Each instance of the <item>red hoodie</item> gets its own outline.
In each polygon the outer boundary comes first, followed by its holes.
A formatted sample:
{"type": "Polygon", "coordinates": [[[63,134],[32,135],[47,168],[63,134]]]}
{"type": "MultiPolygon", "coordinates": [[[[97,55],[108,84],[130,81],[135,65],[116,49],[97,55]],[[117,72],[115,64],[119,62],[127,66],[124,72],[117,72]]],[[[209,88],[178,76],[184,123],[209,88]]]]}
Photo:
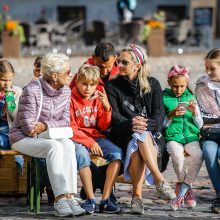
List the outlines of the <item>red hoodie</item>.
{"type": "MultiPolygon", "coordinates": [[[[112,79],[113,76],[117,74],[118,74],[119,70],[118,66],[113,66],[113,67],[110,73],[109,80],[112,79]]],[[[104,86],[104,83],[101,77],[99,79],[99,83],[97,87],[97,90],[102,91],[104,86]]],[[[76,73],[75,75],[71,82],[69,86],[71,89],[71,90],[75,87],[75,83],[77,75],[76,73]]],[[[95,65],[95,63],[92,57],[91,57],[83,64],[86,64],[95,65]]]]}
{"type": "Polygon", "coordinates": [[[77,88],[76,87],[72,89],[71,97],[70,112],[70,126],[71,126],[73,130],[73,135],[74,133],[72,140],[73,140],[89,148],[96,142],[94,139],[102,137],[106,137],[103,131],[106,131],[110,126],[112,112],[111,111],[107,112],[105,111],[103,106],[99,99],[100,98],[98,98],[91,100],[86,99],[82,97],[79,93],[77,88]]]}

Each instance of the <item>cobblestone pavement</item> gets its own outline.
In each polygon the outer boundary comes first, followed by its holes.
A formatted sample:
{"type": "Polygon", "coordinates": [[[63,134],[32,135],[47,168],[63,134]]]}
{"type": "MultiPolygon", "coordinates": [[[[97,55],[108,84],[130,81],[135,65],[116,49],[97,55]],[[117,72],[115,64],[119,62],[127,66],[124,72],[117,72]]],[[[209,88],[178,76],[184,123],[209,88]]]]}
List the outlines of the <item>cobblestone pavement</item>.
{"type": "MultiPolygon", "coordinates": [[[[141,216],[129,215],[129,208],[131,197],[131,185],[127,184],[117,183],[115,193],[121,205],[124,210],[122,214],[118,215],[108,215],[96,213],[89,216],[78,217],[78,219],[136,219],[174,219],[178,218],[183,219],[220,219],[220,215],[211,213],[209,209],[210,201],[214,198],[215,194],[205,167],[203,163],[203,165],[196,181],[194,187],[198,202],[197,208],[193,210],[185,209],[181,209],[175,212],[170,210],[169,202],[161,200],[157,197],[155,187],[149,187],[145,185],[143,189],[143,194],[145,209],[145,214],[141,216]]],[[[200,75],[205,73],[203,61],[205,54],[180,55],[176,55],[156,58],[150,58],[151,71],[151,75],[156,77],[160,82],[163,89],[167,85],[166,80],[167,72],[173,64],[180,64],[189,66],[191,70],[191,77],[190,86],[194,89],[196,81],[200,75]]],[[[41,207],[41,214],[36,215],[28,211],[28,207],[26,204],[26,198],[21,198],[17,199],[13,198],[0,198],[0,219],[50,219],[54,218],[53,208],[48,206],[46,200],[46,196],[44,195],[41,207]]],[[[10,59],[17,73],[14,84],[22,87],[31,80],[33,72],[32,70],[33,62],[33,58],[23,58],[18,60],[10,59]]],[[[171,161],[168,167],[164,174],[164,175],[170,182],[173,187],[176,180],[171,161]]],[[[82,64],[86,57],[71,57],[71,64],[74,74],[81,63],[82,64]]],[[[101,194],[100,193],[95,193],[99,202],[101,194]]]]}
{"type": "MultiPolygon", "coordinates": [[[[194,189],[197,199],[198,204],[195,209],[191,210],[186,208],[182,208],[176,211],[172,211],[169,206],[170,202],[162,200],[157,197],[156,191],[154,186],[150,187],[144,184],[143,191],[143,200],[145,208],[145,214],[141,216],[133,215],[129,214],[129,210],[131,198],[131,194],[132,188],[130,184],[122,183],[117,183],[115,189],[115,194],[120,204],[124,211],[120,214],[109,215],[96,213],[92,215],[77,217],[77,219],[122,219],[174,219],[178,218],[183,219],[220,219],[220,215],[211,213],[209,209],[210,201],[214,198],[215,194],[206,170],[204,163],[196,181],[194,185],[194,189]]],[[[53,208],[47,205],[47,200],[46,195],[43,195],[40,214],[36,214],[29,212],[29,209],[26,203],[26,198],[0,198],[0,219],[51,219],[55,218],[54,215],[53,208]]],[[[175,183],[176,177],[172,165],[171,161],[170,161],[167,169],[164,173],[165,178],[170,182],[173,188],[175,183]]],[[[102,196],[97,190],[96,195],[98,204],[102,196]]],[[[79,180],[78,192],[80,192],[81,184],[79,180]]]]}

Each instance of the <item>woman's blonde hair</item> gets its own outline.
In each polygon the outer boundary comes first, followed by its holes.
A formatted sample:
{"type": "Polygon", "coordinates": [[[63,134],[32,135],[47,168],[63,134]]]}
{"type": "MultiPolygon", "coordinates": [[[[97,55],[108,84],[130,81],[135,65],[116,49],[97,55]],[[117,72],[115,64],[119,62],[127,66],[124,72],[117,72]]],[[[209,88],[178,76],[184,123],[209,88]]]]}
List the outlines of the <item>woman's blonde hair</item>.
{"type": "Polygon", "coordinates": [[[59,74],[63,72],[63,70],[64,64],[68,62],[69,61],[69,57],[67,55],[60,53],[48,53],[42,58],[41,63],[41,72],[43,76],[47,79],[49,78],[52,73],[56,73],[59,74]]]}
{"type": "Polygon", "coordinates": [[[93,82],[94,84],[98,84],[100,76],[100,70],[97,66],[93,66],[88,64],[85,64],[81,65],[78,71],[76,81],[78,82],[83,79],[85,79],[87,81],[93,82]]]}
{"type": "Polygon", "coordinates": [[[134,62],[142,65],[138,71],[138,76],[140,88],[140,95],[142,96],[145,94],[150,92],[151,90],[150,82],[149,81],[150,73],[150,69],[148,57],[146,54],[146,53],[142,47],[135,45],[131,45],[133,46],[124,47],[126,48],[122,49],[122,52],[129,52],[131,55],[134,62]],[[142,62],[140,63],[140,61],[137,55],[132,47],[136,47],[137,49],[141,51],[141,54],[143,58],[142,62]]]}

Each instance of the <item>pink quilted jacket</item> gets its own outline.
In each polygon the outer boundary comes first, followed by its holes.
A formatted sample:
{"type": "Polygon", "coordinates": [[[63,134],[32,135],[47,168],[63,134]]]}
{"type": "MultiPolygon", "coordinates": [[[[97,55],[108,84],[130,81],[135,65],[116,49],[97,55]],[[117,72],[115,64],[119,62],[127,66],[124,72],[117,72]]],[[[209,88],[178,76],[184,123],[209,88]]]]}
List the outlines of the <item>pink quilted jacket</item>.
{"type": "MultiPolygon", "coordinates": [[[[70,98],[71,92],[68,86],[64,86],[58,90],[53,89],[47,82],[47,81],[42,78],[40,80],[43,90],[43,102],[42,109],[40,117],[38,121],[43,122],[47,124],[48,128],[53,127],[60,127],[69,126],[70,120],[70,114],[69,110],[70,102],[70,98]]],[[[9,133],[9,137],[11,145],[26,137],[30,131],[34,128],[34,126],[38,112],[40,103],[40,89],[37,81],[31,81],[24,89],[19,101],[18,107],[18,111],[14,122],[13,123],[9,133]]]]}

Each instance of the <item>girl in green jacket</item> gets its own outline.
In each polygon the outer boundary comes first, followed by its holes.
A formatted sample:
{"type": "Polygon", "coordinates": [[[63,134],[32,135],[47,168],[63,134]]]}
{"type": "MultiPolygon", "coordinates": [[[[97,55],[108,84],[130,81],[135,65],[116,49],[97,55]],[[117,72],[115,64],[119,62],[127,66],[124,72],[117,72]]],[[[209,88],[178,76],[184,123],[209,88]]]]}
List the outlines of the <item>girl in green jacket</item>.
{"type": "Polygon", "coordinates": [[[196,99],[188,88],[189,74],[188,68],[178,65],[174,65],[170,70],[168,74],[168,82],[170,89],[166,88],[163,92],[163,98],[166,114],[165,127],[166,125],[165,134],[166,143],[167,150],[172,159],[174,169],[178,179],[175,190],[177,198],[171,202],[171,208],[175,211],[185,203],[186,203],[188,207],[193,208],[196,206],[195,196],[192,190],[192,186],[197,176],[202,164],[202,152],[199,143],[199,137],[200,129],[203,125],[203,121],[198,107],[196,101],[196,99]],[[190,163],[187,173],[185,169],[185,155],[187,155],[190,161],[190,163]]]}

